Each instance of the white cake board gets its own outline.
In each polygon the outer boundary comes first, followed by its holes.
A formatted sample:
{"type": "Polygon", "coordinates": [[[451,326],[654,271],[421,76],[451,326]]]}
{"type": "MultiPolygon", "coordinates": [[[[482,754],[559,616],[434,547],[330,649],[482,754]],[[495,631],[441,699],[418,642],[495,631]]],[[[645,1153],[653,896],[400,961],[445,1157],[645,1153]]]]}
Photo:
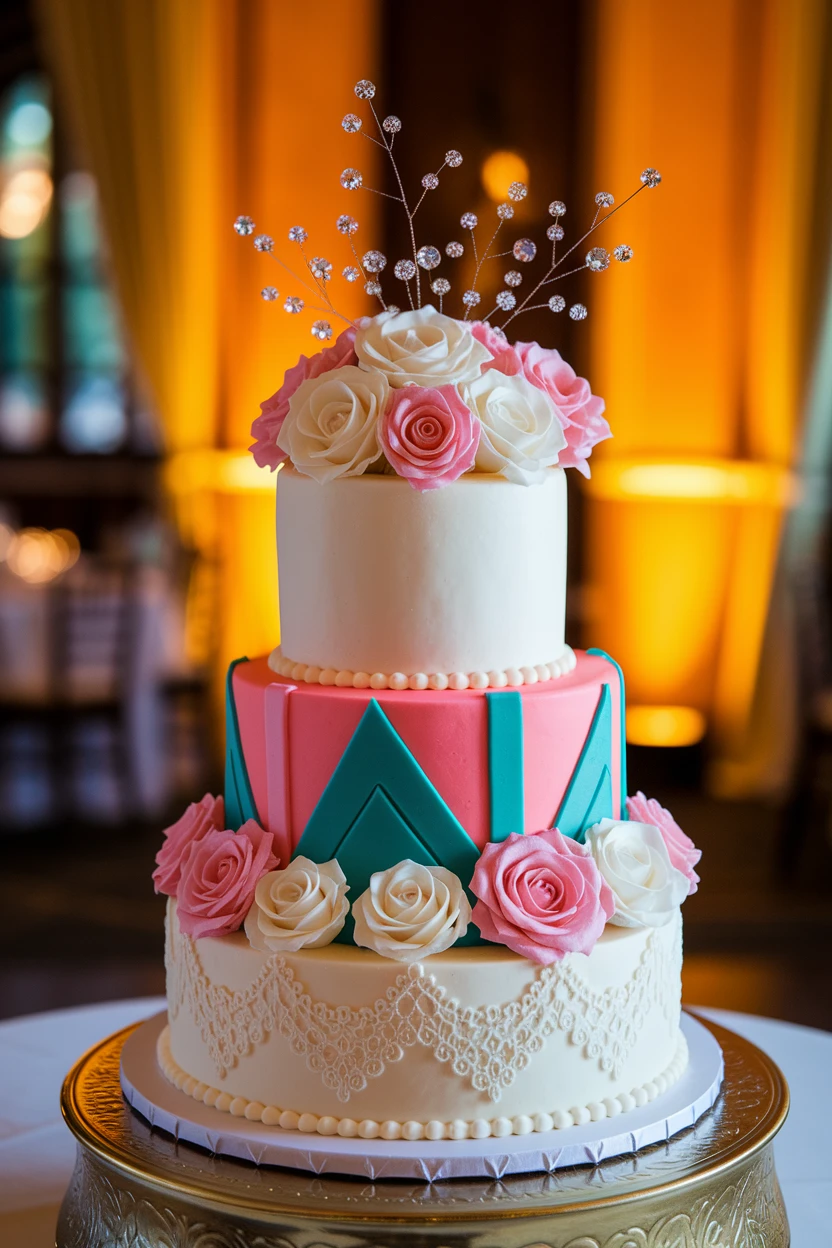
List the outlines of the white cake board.
{"type": "Polygon", "coordinates": [[[722,1050],[712,1033],[689,1014],[682,1015],[682,1029],[689,1047],[689,1066],[679,1082],[652,1102],[616,1118],[558,1131],[480,1140],[407,1142],[318,1136],[247,1121],[203,1105],[170,1084],[157,1065],[156,1042],[168,1019],[163,1012],[144,1022],[127,1040],[122,1051],[121,1086],[127,1100],[152,1126],[213,1153],[239,1158],[256,1164],[372,1178],[414,1178],[426,1181],[480,1177],[498,1179],[511,1174],[550,1171],[569,1166],[593,1164],[667,1140],[693,1125],[717,1101],[723,1075],[722,1050]]]}

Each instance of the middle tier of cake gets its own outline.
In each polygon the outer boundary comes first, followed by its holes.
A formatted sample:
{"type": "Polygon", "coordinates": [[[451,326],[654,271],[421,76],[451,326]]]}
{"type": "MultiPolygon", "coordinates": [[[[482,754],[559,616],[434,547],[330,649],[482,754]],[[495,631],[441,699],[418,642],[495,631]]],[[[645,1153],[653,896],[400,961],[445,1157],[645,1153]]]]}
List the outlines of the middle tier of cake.
{"type": "Polygon", "coordinates": [[[356,852],[359,839],[372,844],[373,851],[354,883],[407,857],[446,865],[467,881],[479,851],[491,841],[501,841],[512,832],[532,832],[555,825],[567,836],[581,836],[585,828],[605,817],[620,817],[626,793],[623,682],[618,667],[602,653],[578,653],[575,670],[558,680],[502,690],[408,691],[338,688],[292,682],[273,673],[264,658],[236,663],[229,676],[229,758],[225,799],[238,823],[250,816],[275,835],[275,851],[285,865],[296,849],[320,863],[336,856],[345,866],[348,843],[356,852]]]}

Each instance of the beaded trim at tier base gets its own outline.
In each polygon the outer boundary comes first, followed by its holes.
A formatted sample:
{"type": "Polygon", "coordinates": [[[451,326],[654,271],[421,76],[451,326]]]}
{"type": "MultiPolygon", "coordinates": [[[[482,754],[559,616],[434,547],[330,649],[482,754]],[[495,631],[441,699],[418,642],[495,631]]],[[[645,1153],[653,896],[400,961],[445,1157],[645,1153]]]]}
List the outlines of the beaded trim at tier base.
{"type": "Polygon", "coordinates": [[[170,1028],[166,1025],[157,1042],[157,1057],[160,1068],[171,1084],[192,1098],[220,1111],[266,1125],[303,1133],[352,1138],[418,1141],[481,1139],[559,1130],[612,1118],[653,1101],[679,1080],[688,1067],[688,1047],[684,1035],[680,1032],[673,1060],[664,1072],[645,1084],[585,1106],[526,1115],[488,1119],[417,1122],[358,1120],[346,1117],[323,1116],[270,1106],[241,1097],[234,1097],[192,1077],[175,1062],[170,1052],[170,1028]]]}
{"type": "Polygon", "coordinates": [[[299,663],[284,655],[279,645],[271,653],[268,660],[269,667],[279,675],[300,682],[330,686],[383,690],[454,690],[516,687],[556,679],[571,672],[576,667],[576,655],[568,645],[560,657],[546,664],[502,670],[445,673],[381,673],[355,672],[299,663]]]}

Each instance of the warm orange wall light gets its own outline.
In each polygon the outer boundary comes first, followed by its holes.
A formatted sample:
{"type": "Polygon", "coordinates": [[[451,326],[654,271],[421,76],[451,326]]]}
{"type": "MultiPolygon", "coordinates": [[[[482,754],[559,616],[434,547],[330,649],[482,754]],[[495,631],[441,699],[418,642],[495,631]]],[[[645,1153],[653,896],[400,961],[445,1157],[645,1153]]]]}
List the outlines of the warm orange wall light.
{"type": "Polygon", "coordinates": [[[529,182],[529,169],[526,161],[517,153],[507,150],[499,150],[490,154],[483,163],[481,171],[481,178],[484,189],[491,200],[497,202],[505,200],[507,188],[514,181],[529,182]]]}

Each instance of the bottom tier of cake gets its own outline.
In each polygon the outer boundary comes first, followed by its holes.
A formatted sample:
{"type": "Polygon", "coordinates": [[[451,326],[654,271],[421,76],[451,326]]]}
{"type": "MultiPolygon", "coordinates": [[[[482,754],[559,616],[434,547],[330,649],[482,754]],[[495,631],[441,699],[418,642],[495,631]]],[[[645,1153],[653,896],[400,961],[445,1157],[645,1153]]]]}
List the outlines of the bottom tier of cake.
{"type": "Polygon", "coordinates": [[[159,1061],[168,1079],[205,1104],[281,1128],[358,1137],[461,1139],[561,1129],[629,1111],[665,1090],[685,1069],[688,1053],[680,1030],[681,918],[657,930],[608,926],[590,955],[573,954],[545,968],[496,946],[455,949],[407,966],[343,944],[280,957],[253,950],[244,934],[193,940],[181,934],[171,901],[167,934],[169,1027],[160,1039],[159,1061]]]}

